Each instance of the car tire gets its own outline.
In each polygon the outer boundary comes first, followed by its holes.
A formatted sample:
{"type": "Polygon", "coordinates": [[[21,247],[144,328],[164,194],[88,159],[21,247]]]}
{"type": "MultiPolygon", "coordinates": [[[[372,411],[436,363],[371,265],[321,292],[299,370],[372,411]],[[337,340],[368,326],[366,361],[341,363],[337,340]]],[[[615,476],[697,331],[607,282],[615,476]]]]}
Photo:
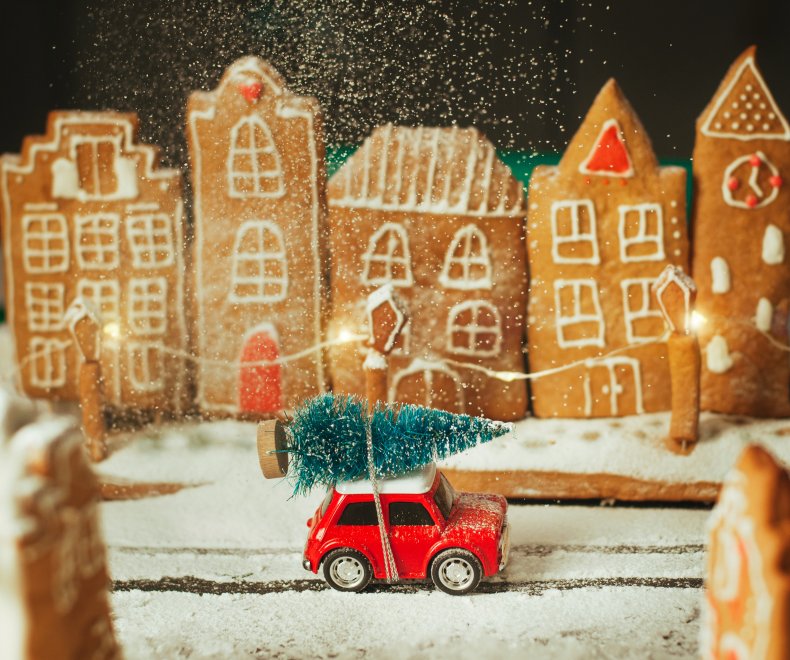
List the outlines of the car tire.
{"type": "Polygon", "coordinates": [[[348,592],[358,592],[363,590],[369,583],[372,577],[372,572],[369,561],[358,551],[346,548],[334,550],[327,554],[322,563],[324,578],[331,587],[339,591],[348,592]]]}
{"type": "Polygon", "coordinates": [[[438,554],[431,563],[430,575],[434,584],[439,590],[452,595],[464,595],[476,589],[482,577],[482,567],[478,558],[472,553],[466,550],[456,548],[446,550],[438,554]]]}

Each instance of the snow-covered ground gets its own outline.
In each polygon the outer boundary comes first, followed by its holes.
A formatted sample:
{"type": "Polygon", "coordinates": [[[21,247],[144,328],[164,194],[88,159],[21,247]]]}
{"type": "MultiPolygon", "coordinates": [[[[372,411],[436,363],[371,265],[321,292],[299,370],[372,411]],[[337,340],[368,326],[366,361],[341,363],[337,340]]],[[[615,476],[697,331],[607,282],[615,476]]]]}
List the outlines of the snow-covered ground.
{"type": "Polygon", "coordinates": [[[286,481],[265,481],[260,474],[251,423],[219,422],[165,431],[161,437],[137,440],[98,466],[101,475],[157,482],[174,480],[197,485],[163,497],[103,503],[102,508],[115,591],[113,598],[117,628],[128,658],[173,657],[425,657],[496,658],[514,654],[527,657],[693,657],[696,652],[704,557],[704,524],[708,512],[699,509],[510,505],[513,549],[509,568],[468,597],[451,597],[422,584],[397,587],[377,585],[364,594],[341,594],[327,589],[318,577],[300,568],[301,550],[307,531],[305,522],[323,496],[317,492],[306,498],[292,498],[286,481]]]}

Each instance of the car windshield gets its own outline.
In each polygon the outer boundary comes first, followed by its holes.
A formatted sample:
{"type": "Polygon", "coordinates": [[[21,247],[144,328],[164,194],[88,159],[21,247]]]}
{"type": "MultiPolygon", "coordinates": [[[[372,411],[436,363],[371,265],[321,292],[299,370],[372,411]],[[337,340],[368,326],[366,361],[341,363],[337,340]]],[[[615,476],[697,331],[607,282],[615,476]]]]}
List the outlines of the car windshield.
{"type": "Polygon", "coordinates": [[[445,519],[448,519],[452,508],[455,497],[455,491],[442,473],[440,476],[440,482],[435,494],[435,501],[445,519]]]}

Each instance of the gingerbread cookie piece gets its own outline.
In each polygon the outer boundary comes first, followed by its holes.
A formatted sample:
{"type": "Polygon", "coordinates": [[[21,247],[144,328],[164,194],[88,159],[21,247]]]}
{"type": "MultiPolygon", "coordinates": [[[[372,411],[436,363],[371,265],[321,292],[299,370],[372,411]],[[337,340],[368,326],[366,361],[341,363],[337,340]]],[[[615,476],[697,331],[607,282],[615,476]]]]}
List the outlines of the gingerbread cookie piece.
{"type": "Polygon", "coordinates": [[[790,657],[790,543],[790,475],[767,451],[756,445],[751,445],[744,450],[736,466],[727,477],[709,522],[709,548],[701,654],[705,658],[761,658],[778,660],[790,657]]]}
{"type": "Polygon", "coordinates": [[[530,371],[539,372],[571,364],[575,366],[532,381],[532,397],[535,414],[542,417],[606,417],[669,409],[671,401],[664,322],[650,287],[666,265],[673,264],[688,269],[689,246],[686,229],[685,170],[679,167],[659,167],[646,131],[614,80],[610,80],[601,90],[557,167],[537,167],[533,172],[529,188],[527,244],[531,277],[528,310],[528,344],[530,371]]]}
{"type": "Polygon", "coordinates": [[[180,172],[159,168],[156,148],[136,143],[137,115],[108,112],[51,112],[46,135],[26,138],[20,156],[4,156],[0,162],[0,219],[5,266],[8,323],[13,329],[22,387],[29,396],[76,401],[80,356],[63,318],[66,310],[77,296],[92,301],[100,314],[104,337],[101,357],[108,401],[118,407],[181,411],[188,401],[184,355],[188,345],[184,312],[183,209],[180,172]]]}
{"type": "Polygon", "coordinates": [[[0,607],[0,654],[4,658],[22,659],[93,658],[104,660],[121,657],[114,635],[107,590],[109,581],[104,546],[99,529],[98,504],[98,485],[85,457],[79,432],[70,427],[71,421],[63,418],[41,418],[17,429],[16,422],[29,421],[27,413],[17,417],[18,408],[26,406],[0,389],[0,422],[7,435],[0,437],[0,607]]]}
{"type": "Polygon", "coordinates": [[[263,415],[294,407],[300,400],[324,391],[326,385],[320,344],[323,336],[326,255],[324,150],[321,115],[317,99],[293,95],[270,64],[253,57],[239,59],[227,69],[216,90],[191,94],[186,112],[194,198],[194,238],[193,255],[195,312],[192,325],[197,361],[197,403],[203,411],[213,413],[263,415]],[[281,364],[279,359],[297,354],[301,356],[281,364]]]}
{"type": "Polygon", "coordinates": [[[776,345],[788,345],[787,314],[790,301],[790,262],[784,253],[790,226],[790,194],[786,181],[790,173],[790,128],[755,63],[755,47],[749,48],[734,62],[709,105],[698,119],[693,161],[695,193],[693,274],[699,288],[697,308],[707,321],[699,330],[703,352],[702,409],[722,412],[772,417],[790,415],[790,364],[787,353],[776,345]]]}
{"type": "MultiPolygon", "coordinates": [[[[486,370],[524,373],[522,348],[527,275],[523,242],[524,201],[522,187],[496,155],[493,145],[474,128],[414,128],[386,125],[378,128],[329,181],[333,303],[330,337],[367,333],[366,299],[376,287],[390,282],[405,305],[409,320],[389,358],[389,399],[507,420],[523,418],[527,405],[525,381],[506,381],[492,377],[486,370]]],[[[366,347],[360,342],[335,346],[330,352],[333,385],[336,391],[364,395],[363,361],[366,347]]]]}

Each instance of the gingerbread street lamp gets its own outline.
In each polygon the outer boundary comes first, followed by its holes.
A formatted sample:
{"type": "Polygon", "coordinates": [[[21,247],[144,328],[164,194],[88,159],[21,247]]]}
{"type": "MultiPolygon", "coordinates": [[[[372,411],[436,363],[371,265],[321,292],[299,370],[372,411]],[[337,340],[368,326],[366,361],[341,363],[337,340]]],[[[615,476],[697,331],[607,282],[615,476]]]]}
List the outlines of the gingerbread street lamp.
{"type": "Polygon", "coordinates": [[[667,446],[676,453],[688,454],[698,441],[700,398],[700,381],[701,359],[699,343],[692,325],[692,315],[696,292],[696,284],[679,266],[668,265],[653,284],[652,289],[669,332],[667,341],[671,384],[671,420],[667,446]]]}

